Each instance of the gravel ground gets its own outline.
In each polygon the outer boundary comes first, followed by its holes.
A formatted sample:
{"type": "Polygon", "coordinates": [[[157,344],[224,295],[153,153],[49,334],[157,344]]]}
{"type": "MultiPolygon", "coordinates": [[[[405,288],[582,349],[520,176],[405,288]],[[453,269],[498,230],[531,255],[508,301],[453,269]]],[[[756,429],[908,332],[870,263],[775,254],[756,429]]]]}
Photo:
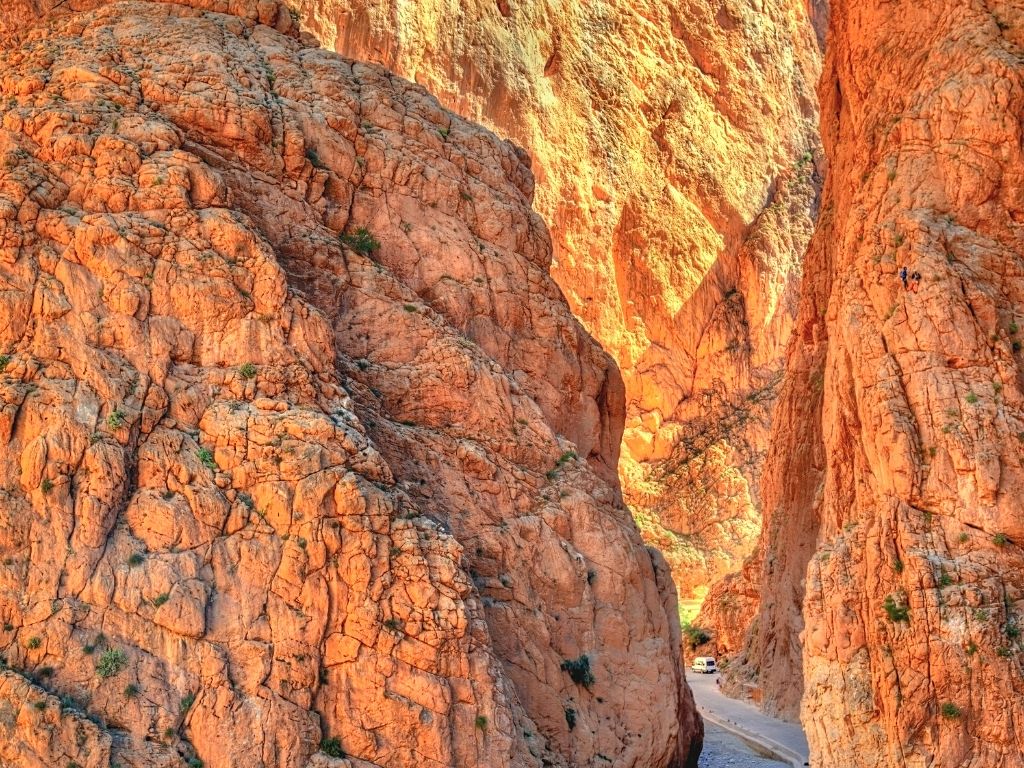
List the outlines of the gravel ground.
{"type": "Polygon", "coordinates": [[[781,768],[787,764],[761,756],[745,743],[728,732],[705,720],[705,736],[704,747],[699,762],[699,768],[781,768]]]}

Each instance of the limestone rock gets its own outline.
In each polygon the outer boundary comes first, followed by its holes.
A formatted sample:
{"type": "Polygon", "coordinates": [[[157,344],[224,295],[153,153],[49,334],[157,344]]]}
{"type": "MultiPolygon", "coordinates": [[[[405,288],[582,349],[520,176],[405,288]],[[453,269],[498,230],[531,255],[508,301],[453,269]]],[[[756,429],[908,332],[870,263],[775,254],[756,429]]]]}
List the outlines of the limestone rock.
{"type": "Polygon", "coordinates": [[[680,669],[674,590],[624,508],[614,472],[624,417],[622,382],[612,361],[575,320],[548,272],[552,248],[544,222],[530,207],[533,178],[518,149],[441,108],[423,89],[380,68],[316,49],[279,2],[240,0],[42,4],[14,0],[0,27],[0,554],[0,645],[11,670],[68,699],[103,727],[85,734],[95,747],[83,762],[72,749],[79,720],[16,718],[8,764],[170,766],[200,759],[208,768],[584,766],[606,758],[617,766],[674,767],[695,763],[700,727],[680,669]]]}
{"type": "Polygon", "coordinates": [[[862,3],[833,1],[821,97],[823,136],[829,168],[819,227],[807,260],[801,302],[763,485],[766,521],[758,563],[762,600],[742,673],[756,675],[768,707],[794,714],[800,701],[814,766],[963,766],[1013,768],[1024,764],[1015,725],[1022,718],[1021,629],[1024,598],[1022,347],[1024,284],[1022,112],[1024,108],[1024,7],[1019,3],[862,3]],[[902,266],[920,274],[919,288],[907,291],[898,276],[902,266]]]}
{"type": "Polygon", "coordinates": [[[445,105],[506,135],[528,150],[537,179],[537,207],[551,225],[555,259],[552,272],[577,316],[617,361],[624,375],[627,407],[622,473],[624,491],[647,540],[666,552],[683,597],[700,598],[710,582],[737,568],[753,548],[760,528],[759,479],[785,347],[795,317],[800,266],[816,209],[817,114],[814,92],[820,57],[810,18],[820,20],[819,3],[794,3],[787,0],[582,2],[574,0],[417,0],[296,0],[297,11],[324,45],[356,58],[374,60],[432,90],[445,105]]]}

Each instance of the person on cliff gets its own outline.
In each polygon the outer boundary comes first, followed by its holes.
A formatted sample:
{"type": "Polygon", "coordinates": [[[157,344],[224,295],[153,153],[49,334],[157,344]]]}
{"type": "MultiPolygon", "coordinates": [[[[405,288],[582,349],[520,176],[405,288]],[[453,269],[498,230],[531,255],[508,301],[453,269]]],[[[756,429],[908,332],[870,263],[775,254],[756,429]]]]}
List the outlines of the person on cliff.
{"type": "Polygon", "coordinates": [[[910,277],[910,290],[916,294],[918,290],[922,277],[920,272],[915,271],[910,277]]]}
{"type": "Polygon", "coordinates": [[[899,276],[903,284],[905,291],[908,290],[908,269],[906,266],[902,266],[899,272],[899,276]]]}

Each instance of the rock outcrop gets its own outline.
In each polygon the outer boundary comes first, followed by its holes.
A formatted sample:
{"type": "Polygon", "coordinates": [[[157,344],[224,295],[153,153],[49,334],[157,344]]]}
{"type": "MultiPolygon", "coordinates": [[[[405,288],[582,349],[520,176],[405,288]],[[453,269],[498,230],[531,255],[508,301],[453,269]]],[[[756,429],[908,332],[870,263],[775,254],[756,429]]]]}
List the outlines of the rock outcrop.
{"type": "Polygon", "coordinates": [[[437,0],[298,0],[295,7],[324,45],[356,58],[373,60],[430,88],[448,107],[492,127],[528,149],[538,179],[537,208],[551,224],[556,263],[552,271],[575,313],[617,361],[624,375],[628,408],[621,468],[624,490],[647,540],[665,551],[683,595],[699,598],[711,581],[737,568],[753,548],[760,530],[759,475],[786,342],[795,317],[798,278],[815,211],[817,126],[815,88],[820,58],[811,18],[820,25],[819,3],[683,0],[597,3],[556,0],[470,0],[454,4],[437,0]]]}
{"type": "Polygon", "coordinates": [[[822,132],[829,166],[820,224],[807,260],[801,306],[763,486],[766,520],[760,563],[761,605],[745,666],[758,676],[768,707],[792,713],[800,703],[815,766],[1013,768],[1024,764],[1018,724],[1024,716],[1021,636],[1024,625],[1024,513],[1022,330],[1024,298],[1024,161],[1020,115],[1024,113],[1024,4],[869,2],[834,0],[821,90],[822,132]],[[911,291],[904,288],[899,272],[908,268],[911,291]]]}
{"type": "Polygon", "coordinates": [[[13,0],[0,19],[0,645],[8,670],[0,676],[0,757],[5,765],[333,767],[677,766],[694,765],[701,731],[679,664],[675,594],[664,561],[644,547],[619,493],[614,471],[623,425],[623,386],[614,364],[577,323],[549,274],[551,242],[541,218],[530,209],[534,180],[517,148],[445,111],[422,89],[387,72],[319,49],[298,33],[295,14],[270,0],[39,3],[13,0]]]}

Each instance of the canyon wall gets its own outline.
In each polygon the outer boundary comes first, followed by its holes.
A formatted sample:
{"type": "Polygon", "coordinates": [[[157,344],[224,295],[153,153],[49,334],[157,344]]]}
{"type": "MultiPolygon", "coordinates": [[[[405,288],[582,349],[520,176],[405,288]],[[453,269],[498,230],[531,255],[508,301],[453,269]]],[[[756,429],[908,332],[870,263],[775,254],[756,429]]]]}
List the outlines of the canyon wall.
{"type": "Polygon", "coordinates": [[[424,90],[376,65],[342,59],[297,32],[295,14],[268,0],[191,0],[187,3],[14,0],[0,18],[0,647],[0,762],[12,766],[287,768],[624,766],[678,768],[695,765],[701,730],[680,665],[675,593],[663,558],[645,547],[622,501],[615,472],[624,418],[623,385],[614,363],[578,324],[550,276],[551,240],[532,208],[533,178],[520,149],[442,109],[424,90]]]}
{"type": "Polygon", "coordinates": [[[647,540],[665,551],[684,596],[700,596],[709,582],[738,568],[759,534],[758,482],[784,350],[796,311],[800,263],[812,230],[816,203],[815,152],[818,144],[815,87],[820,65],[814,26],[824,18],[819,4],[791,0],[575,1],[569,0],[419,0],[295,0],[300,16],[326,47],[383,65],[430,88],[450,109],[483,122],[527,149],[537,178],[537,208],[551,224],[555,255],[553,274],[577,316],[619,363],[626,385],[627,413],[621,469],[625,494],[647,540]]]}
{"type": "Polygon", "coordinates": [[[834,0],[820,96],[828,175],[819,226],[806,262],[801,304],[763,485],[766,520],[759,563],[762,604],[740,673],[759,679],[768,708],[792,714],[800,704],[815,766],[1013,768],[1024,764],[1019,724],[1024,717],[1021,636],[1024,629],[1024,453],[1024,351],[1024,127],[1024,2],[929,3],[834,0]],[[912,278],[907,291],[899,275],[904,265],[912,278]]]}

